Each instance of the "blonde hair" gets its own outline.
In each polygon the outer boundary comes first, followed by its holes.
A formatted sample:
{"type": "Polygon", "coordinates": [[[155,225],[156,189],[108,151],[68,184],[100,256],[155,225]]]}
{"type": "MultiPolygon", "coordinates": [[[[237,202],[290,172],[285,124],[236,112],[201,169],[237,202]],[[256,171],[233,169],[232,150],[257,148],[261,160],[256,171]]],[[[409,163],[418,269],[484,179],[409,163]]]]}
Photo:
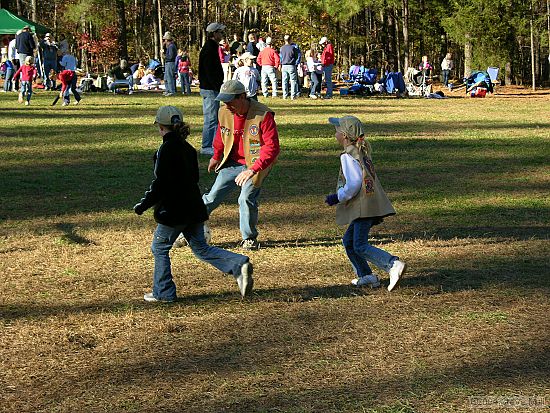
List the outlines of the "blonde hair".
{"type": "Polygon", "coordinates": [[[350,137],[346,135],[346,136],[350,143],[356,147],[361,153],[367,155],[370,159],[372,155],[372,148],[370,144],[364,137],[364,135],[357,137],[350,138],[350,137]]]}
{"type": "Polygon", "coordinates": [[[27,56],[25,59],[24,63],[27,65],[30,65],[34,64],[34,57],[32,56],[27,56]]]}

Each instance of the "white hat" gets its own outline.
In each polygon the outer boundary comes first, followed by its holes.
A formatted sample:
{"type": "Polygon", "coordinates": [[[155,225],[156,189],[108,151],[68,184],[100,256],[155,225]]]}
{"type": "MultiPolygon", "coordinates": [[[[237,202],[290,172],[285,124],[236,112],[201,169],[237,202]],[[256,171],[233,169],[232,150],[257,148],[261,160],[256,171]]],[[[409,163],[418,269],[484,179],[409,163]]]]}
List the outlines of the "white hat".
{"type": "Polygon", "coordinates": [[[319,44],[321,45],[328,42],[328,40],[326,36],[324,36],[320,39],[319,44]]]}
{"type": "Polygon", "coordinates": [[[265,43],[269,45],[272,43],[272,39],[271,37],[267,37],[265,40],[265,43]]]}
{"type": "Polygon", "coordinates": [[[166,40],[173,40],[173,38],[171,32],[167,31],[163,36],[163,39],[166,40]]]}
{"type": "Polygon", "coordinates": [[[246,52],[244,53],[238,57],[238,60],[255,59],[256,59],[256,56],[255,56],[249,52],[246,52]]]}
{"type": "Polygon", "coordinates": [[[226,26],[222,24],[215,22],[214,23],[210,23],[207,27],[206,30],[208,33],[212,33],[218,31],[224,31],[226,28],[226,26]]]}

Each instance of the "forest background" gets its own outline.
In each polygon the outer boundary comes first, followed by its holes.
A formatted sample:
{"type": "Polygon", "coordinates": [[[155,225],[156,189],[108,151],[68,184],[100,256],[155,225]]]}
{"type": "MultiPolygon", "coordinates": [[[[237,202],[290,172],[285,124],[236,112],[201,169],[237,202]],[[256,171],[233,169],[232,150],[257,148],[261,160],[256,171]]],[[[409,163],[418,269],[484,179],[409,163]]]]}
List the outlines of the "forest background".
{"type": "Polygon", "coordinates": [[[317,45],[321,36],[327,36],[335,46],[339,71],[346,71],[354,62],[381,69],[389,67],[402,73],[410,66],[417,66],[423,55],[427,55],[439,74],[439,64],[447,51],[453,54],[456,77],[466,76],[473,70],[483,70],[490,66],[500,67],[500,80],[507,85],[542,85],[550,83],[550,0],[275,0],[267,2],[252,0],[232,1],[228,0],[0,0],[0,6],[51,28],[54,34],[66,34],[86,71],[101,72],[124,57],[131,61],[154,59],[163,60],[162,34],[169,30],[175,37],[178,47],[187,49],[194,58],[205,40],[205,28],[209,22],[217,21],[227,25],[228,42],[234,33],[245,39],[250,32],[272,37],[277,48],[283,44],[282,37],[288,33],[303,50],[317,45]]]}

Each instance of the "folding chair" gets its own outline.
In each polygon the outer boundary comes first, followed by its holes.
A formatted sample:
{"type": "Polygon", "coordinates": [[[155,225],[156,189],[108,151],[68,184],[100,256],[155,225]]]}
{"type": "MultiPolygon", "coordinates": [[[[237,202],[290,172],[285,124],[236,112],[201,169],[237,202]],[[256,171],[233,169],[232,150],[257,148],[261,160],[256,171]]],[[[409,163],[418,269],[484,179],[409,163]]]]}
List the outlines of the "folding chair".
{"type": "Polygon", "coordinates": [[[499,68],[497,67],[488,67],[487,72],[488,73],[491,80],[491,82],[493,86],[493,90],[496,90],[496,86],[500,84],[499,79],[498,81],[499,68]]]}

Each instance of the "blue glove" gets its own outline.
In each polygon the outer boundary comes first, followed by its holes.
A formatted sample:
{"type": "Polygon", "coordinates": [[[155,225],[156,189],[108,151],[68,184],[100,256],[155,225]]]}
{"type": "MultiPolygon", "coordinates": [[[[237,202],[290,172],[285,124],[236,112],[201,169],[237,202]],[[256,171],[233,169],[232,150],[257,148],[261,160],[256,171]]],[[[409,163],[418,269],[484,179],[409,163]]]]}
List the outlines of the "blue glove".
{"type": "Polygon", "coordinates": [[[330,194],[326,196],[325,203],[331,206],[335,205],[339,203],[338,197],[336,193],[332,194],[330,194]]]}
{"type": "Polygon", "coordinates": [[[137,203],[133,208],[135,213],[138,215],[142,215],[145,210],[145,209],[142,204],[143,203],[137,203]]]}

